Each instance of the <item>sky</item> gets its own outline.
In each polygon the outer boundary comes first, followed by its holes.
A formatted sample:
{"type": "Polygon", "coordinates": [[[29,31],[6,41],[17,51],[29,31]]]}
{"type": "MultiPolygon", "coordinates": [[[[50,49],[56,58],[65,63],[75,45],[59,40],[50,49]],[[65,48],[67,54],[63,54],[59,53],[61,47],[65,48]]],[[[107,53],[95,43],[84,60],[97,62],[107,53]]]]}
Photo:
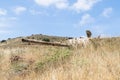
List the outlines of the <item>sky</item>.
{"type": "Polygon", "coordinates": [[[28,36],[34,34],[41,34],[57,36],[71,37],[75,37],[86,36],[85,30],[89,30],[92,32],[92,36],[95,37],[96,37],[100,35],[104,37],[119,36],[120,36],[120,0],[1,0],[0,3],[0,40],[9,38],[13,38],[23,36],[28,36]]]}

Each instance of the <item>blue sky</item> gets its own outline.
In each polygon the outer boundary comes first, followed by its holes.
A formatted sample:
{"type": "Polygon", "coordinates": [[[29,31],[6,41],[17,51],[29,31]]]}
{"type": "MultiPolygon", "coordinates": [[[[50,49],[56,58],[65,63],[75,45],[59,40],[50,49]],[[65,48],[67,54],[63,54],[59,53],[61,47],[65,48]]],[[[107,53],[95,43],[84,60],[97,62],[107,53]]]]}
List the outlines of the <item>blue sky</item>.
{"type": "Polygon", "coordinates": [[[120,4],[119,6],[120,0],[1,0],[0,3],[0,40],[4,39],[17,37],[22,36],[28,36],[32,34],[42,34],[60,36],[71,36],[73,37],[86,36],[85,33],[86,30],[91,30],[93,34],[93,36],[97,36],[100,35],[104,37],[105,36],[120,36],[120,30],[119,32],[120,26],[120,4]]]}

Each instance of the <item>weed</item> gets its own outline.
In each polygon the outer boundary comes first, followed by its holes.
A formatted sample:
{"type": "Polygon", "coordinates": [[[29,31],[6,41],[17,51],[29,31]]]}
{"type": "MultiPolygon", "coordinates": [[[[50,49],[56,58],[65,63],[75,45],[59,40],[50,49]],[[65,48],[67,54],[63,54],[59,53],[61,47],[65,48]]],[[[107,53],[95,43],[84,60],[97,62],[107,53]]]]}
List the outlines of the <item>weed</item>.
{"type": "Polygon", "coordinates": [[[54,63],[63,59],[64,59],[70,55],[70,51],[67,49],[63,50],[56,50],[54,55],[53,55],[50,57],[46,59],[41,62],[41,61],[36,64],[36,69],[39,70],[37,69],[42,69],[42,67],[49,64],[50,63],[54,64],[54,63]]]}

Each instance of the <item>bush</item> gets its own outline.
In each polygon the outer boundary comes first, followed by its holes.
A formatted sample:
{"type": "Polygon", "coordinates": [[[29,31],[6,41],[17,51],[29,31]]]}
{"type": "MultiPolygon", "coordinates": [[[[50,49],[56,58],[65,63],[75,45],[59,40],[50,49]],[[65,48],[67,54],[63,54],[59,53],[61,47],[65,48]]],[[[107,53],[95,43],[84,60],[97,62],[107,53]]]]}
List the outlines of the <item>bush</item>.
{"type": "Polygon", "coordinates": [[[11,40],[11,38],[8,38],[8,40],[11,40]]]}
{"type": "Polygon", "coordinates": [[[8,42],[6,40],[2,40],[1,43],[8,42]]]}
{"type": "Polygon", "coordinates": [[[49,42],[50,42],[50,39],[46,38],[45,38],[43,39],[42,40],[42,41],[49,42]]]}

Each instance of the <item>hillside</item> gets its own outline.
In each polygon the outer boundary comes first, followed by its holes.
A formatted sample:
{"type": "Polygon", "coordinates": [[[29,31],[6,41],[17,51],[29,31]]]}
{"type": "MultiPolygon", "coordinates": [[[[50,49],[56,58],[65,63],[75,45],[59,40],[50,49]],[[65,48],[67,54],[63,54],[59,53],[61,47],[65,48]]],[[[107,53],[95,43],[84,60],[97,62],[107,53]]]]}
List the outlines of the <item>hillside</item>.
{"type": "Polygon", "coordinates": [[[61,37],[42,35],[31,35],[33,36],[21,37],[7,40],[7,44],[6,42],[1,43],[0,52],[0,74],[1,80],[120,80],[120,42],[119,44],[120,38],[118,37],[108,38],[104,38],[98,39],[94,38],[90,40],[90,44],[86,47],[84,48],[82,47],[74,48],[60,47],[56,46],[38,45],[30,45],[22,43],[21,40],[23,38],[30,39],[34,39],[41,40],[45,38],[51,39],[50,40],[51,42],[67,40],[65,39],[69,37],[61,37]],[[20,45],[23,44],[25,45],[20,45]]]}
{"type": "Polygon", "coordinates": [[[7,45],[11,46],[14,45],[19,45],[23,44],[21,40],[21,39],[25,38],[23,39],[32,39],[40,41],[39,40],[45,41],[43,40],[49,40],[49,42],[62,42],[66,40],[66,39],[70,37],[65,37],[55,36],[51,36],[40,34],[32,34],[31,36],[21,37],[13,38],[9,38],[6,40],[2,40],[0,44],[1,45],[6,45],[7,42],[7,45]]]}

